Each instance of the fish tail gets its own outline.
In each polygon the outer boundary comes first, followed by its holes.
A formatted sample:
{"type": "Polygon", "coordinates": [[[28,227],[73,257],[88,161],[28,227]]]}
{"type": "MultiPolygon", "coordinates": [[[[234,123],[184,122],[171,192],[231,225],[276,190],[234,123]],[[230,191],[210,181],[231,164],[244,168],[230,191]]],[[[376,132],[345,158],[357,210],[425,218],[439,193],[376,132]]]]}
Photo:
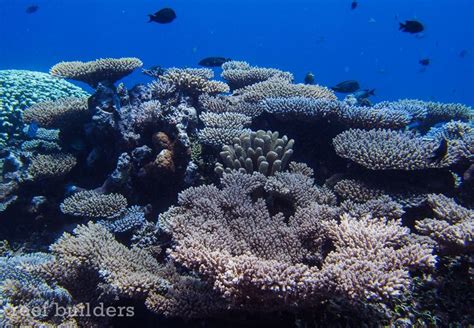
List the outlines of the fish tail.
{"type": "Polygon", "coordinates": [[[370,90],[368,94],[374,96],[375,96],[375,89],[371,89],[373,90],[370,90]]]}
{"type": "Polygon", "coordinates": [[[399,23],[400,27],[399,26],[399,30],[401,30],[405,29],[406,25],[407,24],[399,23]]]}
{"type": "Polygon", "coordinates": [[[148,17],[149,15],[149,19],[148,23],[152,22],[153,20],[153,15],[149,14],[148,17]]]}

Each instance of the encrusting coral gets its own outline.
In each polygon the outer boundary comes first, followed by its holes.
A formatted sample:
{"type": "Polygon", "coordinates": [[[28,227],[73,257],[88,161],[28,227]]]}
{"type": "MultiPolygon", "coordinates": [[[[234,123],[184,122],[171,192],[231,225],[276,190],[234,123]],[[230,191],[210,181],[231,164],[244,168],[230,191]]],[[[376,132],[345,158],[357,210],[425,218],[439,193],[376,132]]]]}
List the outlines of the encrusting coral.
{"type": "Polygon", "coordinates": [[[256,132],[244,133],[240,137],[233,140],[233,144],[223,146],[220,156],[223,163],[217,163],[215,171],[218,175],[222,176],[224,172],[229,173],[233,170],[242,170],[243,172],[250,173],[257,171],[265,175],[272,175],[287,168],[293,151],[294,140],[289,140],[287,136],[279,137],[278,132],[273,132],[260,130],[256,132]]]}
{"type": "Polygon", "coordinates": [[[136,69],[143,65],[142,61],[137,58],[121,58],[117,59],[113,58],[105,58],[87,62],[74,61],[68,62],[62,62],[55,65],[50,69],[50,74],[54,76],[84,82],[95,88],[101,83],[112,84],[133,72],[136,69]]]}

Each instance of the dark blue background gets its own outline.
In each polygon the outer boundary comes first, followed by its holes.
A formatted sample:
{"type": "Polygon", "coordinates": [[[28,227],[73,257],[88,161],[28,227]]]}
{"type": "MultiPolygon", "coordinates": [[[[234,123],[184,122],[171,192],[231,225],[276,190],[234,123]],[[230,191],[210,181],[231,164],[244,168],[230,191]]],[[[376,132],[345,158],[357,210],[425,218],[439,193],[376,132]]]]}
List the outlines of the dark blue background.
{"type": "MultiPolygon", "coordinates": [[[[294,72],[297,82],[302,81],[307,71],[312,71],[320,84],[329,86],[346,79],[358,79],[363,88],[376,88],[376,101],[409,98],[474,104],[474,0],[360,0],[357,10],[350,10],[351,0],[263,0],[187,0],[165,1],[133,0],[40,0],[35,2],[19,0],[0,0],[0,69],[16,68],[46,71],[55,63],[64,60],[90,60],[102,57],[136,56],[142,59],[146,66],[156,65],[169,66],[196,66],[200,59],[207,56],[224,56],[247,61],[254,65],[279,68],[294,72]],[[175,8],[178,18],[167,26],[147,22],[147,15],[165,6],[175,8]],[[421,37],[398,31],[398,22],[414,18],[419,19],[427,28],[421,37]],[[423,73],[418,62],[423,57],[431,58],[431,64],[423,73]],[[38,13],[26,14],[25,8],[34,3],[40,6],[38,13]],[[470,51],[465,58],[460,58],[459,53],[464,49],[470,51]]],[[[126,80],[130,84],[143,80],[143,76],[138,72],[126,80]]]]}

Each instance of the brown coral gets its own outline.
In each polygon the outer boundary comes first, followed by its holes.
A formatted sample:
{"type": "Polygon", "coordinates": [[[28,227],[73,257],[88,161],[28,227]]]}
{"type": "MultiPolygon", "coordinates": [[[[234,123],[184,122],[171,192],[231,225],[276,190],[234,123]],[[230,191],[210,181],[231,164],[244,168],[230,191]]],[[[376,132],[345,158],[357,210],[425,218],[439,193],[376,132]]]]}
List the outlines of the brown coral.
{"type": "Polygon", "coordinates": [[[141,67],[143,64],[141,60],[132,57],[130,58],[111,58],[99,59],[94,61],[84,62],[77,61],[65,62],[61,62],[53,66],[50,70],[51,75],[63,78],[71,79],[87,83],[95,89],[100,82],[108,84],[112,84],[130,74],[137,68],[141,67]]]}
{"type": "Polygon", "coordinates": [[[196,96],[204,93],[209,94],[215,94],[229,92],[229,87],[225,83],[218,81],[211,81],[201,75],[194,72],[187,71],[186,69],[174,69],[166,72],[160,79],[166,83],[169,83],[175,86],[176,90],[181,91],[190,95],[196,96]]]}

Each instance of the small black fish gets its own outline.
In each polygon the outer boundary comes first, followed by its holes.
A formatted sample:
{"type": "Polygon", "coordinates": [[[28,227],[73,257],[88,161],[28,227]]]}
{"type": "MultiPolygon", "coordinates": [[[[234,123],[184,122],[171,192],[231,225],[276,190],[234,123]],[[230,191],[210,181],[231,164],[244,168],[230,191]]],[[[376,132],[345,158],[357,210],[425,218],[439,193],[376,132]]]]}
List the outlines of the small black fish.
{"type": "Polygon", "coordinates": [[[37,12],[39,8],[40,7],[36,5],[32,5],[28,7],[27,7],[25,11],[26,13],[31,14],[37,12]]]}
{"type": "Polygon", "coordinates": [[[459,57],[462,58],[466,57],[468,55],[469,51],[465,49],[464,49],[459,53],[459,57]]]}
{"type": "Polygon", "coordinates": [[[419,22],[415,20],[408,20],[404,22],[406,23],[400,23],[399,30],[402,30],[403,32],[412,33],[412,34],[421,32],[424,30],[424,26],[419,22]]]}
{"type": "Polygon", "coordinates": [[[356,1],[352,1],[351,5],[351,9],[354,10],[356,7],[357,9],[358,3],[356,1]]]}
{"type": "Polygon", "coordinates": [[[38,123],[34,121],[31,123],[30,123],[26,132],[26,135],[30,138],[32,139],[36,137],[39,127],[38,123]]]}
{"type": "Polygon", "coordinates": [[[428,162],[431,164],[432,163],[438,163],[446,156],[448,149],[448,143],[446,139],[444,138],[442,138],[438,147],[433,151],[432,155],[428,158],[428,162]]]}
{"type": "Polygon", "coordinates": [[[342,93],[351,93],[356,91],[360,89],[359,83],[357,81],[353,80],[347,80],[349,81],[344,81],[340,83],[339,83],[333,87],[330,88],[333,90],[342,93]]]}
{"type": "Polygon", "coordinates": [[[313,73],[312,72],[308,72],[305,77],[304,79],[304,83],[306,84],[310,84],[310,85],[314,84],[315,80],[315,77],[313,73]]]}
{"type": "Polygon", "coordinates": [[[430,64],[430,60],[429,58],[426,58],[419,60],[419,63],[424,66],[428,66],[430,64]]]}
{"type": "Polygon", "coordinates": [[[201,66],[210,67],[220,67],[226,62],[231,61],[231,59],[230,58],[218,57],[208,57],[203,59],[197,63],[201,66]]]}
{"type": "Polygon", "coordinates": [[[171,23],[177,17],[173,9],[169,8],[164,8],[153,14],[149,14],[149,22],[154,22],[158,23],[163,24],[171,23]]]}
{"type": "Polygon", "coordinates": [[[375,89],[366,89],[362,90],[359,90],[353,93],[354,97],[358,99],[359,100],[367,98],[371,96],[375,96],[375,89]]]}

